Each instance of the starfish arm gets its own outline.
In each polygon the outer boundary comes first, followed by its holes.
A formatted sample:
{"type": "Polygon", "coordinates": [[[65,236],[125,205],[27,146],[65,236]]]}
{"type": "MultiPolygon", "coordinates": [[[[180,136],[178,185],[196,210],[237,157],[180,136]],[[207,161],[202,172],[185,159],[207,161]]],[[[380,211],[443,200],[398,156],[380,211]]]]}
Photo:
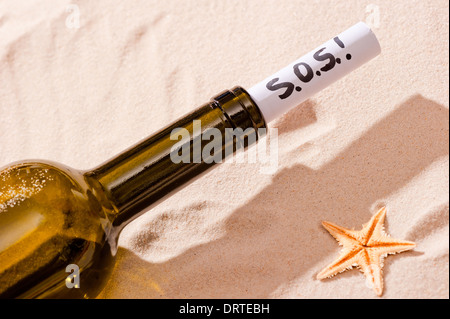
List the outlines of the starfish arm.
{"type": "Polygon", "coordinates": [[[375,214],[367,224],[363,225],[363,229],[360,231],[361,236],[360,240],[363,245],[367,245],[371,238],[374,237],[379,237],[383,235],[384,235],[384,223],[385,217],[387,212],[385,207],[383,207],[375,214]]]}
{"type": "Polygon", "coordinates": [[[321,280],[327,278],[329,278],[335,275],[353,267],[353,265],[357,264],[358,256],[361,252],[361,248],[353,250],[346,250],[345,248],[338,260],[332,263],[325,268],[317,275],[317,279],[321,280]]]}
{"type": "Polygon", "coordinates": [[[359,245],[359,243],[357,239],[357,232],[344,228],[329,222],[323,222],[322,224],[325,229],[342,245],[345,247],[350,247],[354,246],[359,245]]]}
{"type": "Polygon", "coordinates": [[[358,262],[360,269],[364,274],[366,278],[366,284],[369,288],[373,288],[373,289],[378,296],[381,296],[383,292],[383,279],[382,274],[383,260],[383,256],[378,254],[373,254],[373,251],[370,249],[364,249],[360,255],[361,257],[358,262]]]}
{"type": "Polygon", "coordinates": [[[369,241],[368,246],[369,246],[380,255],[384,255],[400,253],[406,251],[414,249],[417,245],[413,242],[399,240],[391,238],[387,236],[382,236],[379,238],[373,238],[369,241]]]}

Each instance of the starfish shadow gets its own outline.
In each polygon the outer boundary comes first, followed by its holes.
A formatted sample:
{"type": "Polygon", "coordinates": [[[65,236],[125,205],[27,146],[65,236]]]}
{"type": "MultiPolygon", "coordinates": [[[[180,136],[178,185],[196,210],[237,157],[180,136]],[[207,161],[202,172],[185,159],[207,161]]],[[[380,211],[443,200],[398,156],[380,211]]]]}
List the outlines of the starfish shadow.
{"type": "Polygon", "coordinates": [[[317,170],[301,165],[286,168],[276,174],[271,183],[243,206],[234,211],[225,223],[227,231],[222,238],[192,248],[164,263],[154,264],[144,261],[128,250],[121,248],[119,252],[120,261],[112,277],[117,287],[105,295],[111,294],[117,297],[124,288],[119,285],[122,280],[129,286],[129,280],[122,277],[129,273],[140,273],[139,278],[151,278],[157,282],[157,289],[141,280],[133,280],[134,291],[127,290],[127,297],[144,298],[267,298],[278,288],[297,278],[312,268],[322,269],[325,264],[324,258],[331,255],[335,257],[337,251],[336,242],[321,226],[322,220],[328,220],[344,226],[359,225],[369,221],[372,207],[402,187],[440,157],[448,155],[449,143],[448,131],[449,115],[448,109],[417,94],[400,105],[390,114],[372,127],[333,160],[317,170]],[[261,209],[262,202],[265,208],[261,209]]]}
{"type": "MultiPolygon", "coordinates": [[[[383,272],[383,278],[387,278],[389,273],[391,272],[390,267],[396,262],[400,262],[400,260],[410,258],[410,261],[413,262],[412,258],[417,257],[419,257],[425,255],[425,252],[421,251],[411,250],[412,251],[403,252],[394,256],[396,257],[391,260],[388,259],[388,262],[384,261],[383,272]]],[[[390,286],[385,284],[383,290],[383,295],[387,295],[389,293],[390,287],[390,286]]]]}

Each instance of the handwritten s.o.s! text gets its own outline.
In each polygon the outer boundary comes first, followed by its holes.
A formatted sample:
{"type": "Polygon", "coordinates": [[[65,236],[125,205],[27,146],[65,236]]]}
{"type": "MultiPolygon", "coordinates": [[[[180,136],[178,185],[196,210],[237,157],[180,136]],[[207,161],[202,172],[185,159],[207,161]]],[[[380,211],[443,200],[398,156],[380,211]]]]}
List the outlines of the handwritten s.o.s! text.
{"type": "MultiPolygon", "coordinates": [[[[294,92],[294,91],[301,92],[303,89],[301,85],[313,81],[315,77],[319,77],[323,75],[323,73],[329,72],[339,65],[343,63],[342,59],[333,55],[333,54],[326,52],[328,47],[323,47],[313,54],[314,59],[319,62],[324,62],[325,64],[315,71],[313,69],[308,63],[304,62],[297,63],[293,67],[293,71],[295,75],[301,83],[297,85],[291,82],[280,82],[280,78],[274,78],[267,83],[266,88],[271,91],[275,92],[283,90],[278,96],[282,100],[289,98],[294,92]]],[[[344,43],[338,37],[334,37],[334,41],[340,48],[344,49],[345,47],[344,43]]],[[[352,55],[347,53],[345,59],[352,60],[352,55]]]]}

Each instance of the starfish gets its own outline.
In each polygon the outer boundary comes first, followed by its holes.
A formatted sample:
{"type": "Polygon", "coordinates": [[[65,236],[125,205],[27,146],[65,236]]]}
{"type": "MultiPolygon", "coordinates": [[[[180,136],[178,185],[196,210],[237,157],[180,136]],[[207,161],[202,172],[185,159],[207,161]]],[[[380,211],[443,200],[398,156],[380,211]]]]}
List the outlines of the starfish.
{"type": "Polygon", "coordinates": [[[391,238],[384,233],[384,221],[387,211],[385,207],[379,210],[371,219],[367,224],[363,225],[363,229],[359,231],[349,230],[328,222],[323,222],[324,227],[343,247],[342,251],[338,259],[320,272],[316,278],[320,280],[332,277],[337,274],[343,272],[356,266],[363,272],[367,279],[368,286],[374,289],[377,295],[381,297],[383,290],[383,280],[382,276],[383,260],[387,255],[398,253],[413,249],[417,244],[407,241],[403,241],[391,238]]]}

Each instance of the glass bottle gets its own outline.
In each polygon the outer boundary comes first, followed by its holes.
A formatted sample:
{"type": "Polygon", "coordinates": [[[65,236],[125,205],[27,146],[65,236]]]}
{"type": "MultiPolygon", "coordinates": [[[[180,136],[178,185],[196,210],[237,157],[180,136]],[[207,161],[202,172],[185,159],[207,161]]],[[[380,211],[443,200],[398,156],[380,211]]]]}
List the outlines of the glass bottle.
{"type": "Polygon", "coordinates": [[[46,298],[55,297],[92,298],[98,294],[112,268],[111,264],[117,251],[118,236],[126,225],[148,209],[188,183],[201,176],[229,154],[258,140],[266,125],[261,113],[244,89],[238,87],[214,97],[212,101],[104,164],[89,171],[78,171],[55,163],[45,162],[19,162],[0,172],[0,296],[10,298],[46,298]],[[213,128],[221,132],[224,140],[213,140],[222,151],[209,154],[217,156],[215,161],[205,158],[205,146],[212,143],[201,136],[213,128]],[[65,283],[69,274],[66,269],[71,264],[79,268],[80,286],[69,289],[65,283]],[[183,144],[189,148],[188,157],[176,165],[172,159],[174,150],[183,150],[183,144]],[[247,136],[235,136],[226,142],[226,129],[241,128],[247,136]],[[183,140],[175,140],[172,133],[180,129],[186,129],[191,138],[183,140]],[[200,131],[195,129],[194,121],[201,121],[200,131]]]}

